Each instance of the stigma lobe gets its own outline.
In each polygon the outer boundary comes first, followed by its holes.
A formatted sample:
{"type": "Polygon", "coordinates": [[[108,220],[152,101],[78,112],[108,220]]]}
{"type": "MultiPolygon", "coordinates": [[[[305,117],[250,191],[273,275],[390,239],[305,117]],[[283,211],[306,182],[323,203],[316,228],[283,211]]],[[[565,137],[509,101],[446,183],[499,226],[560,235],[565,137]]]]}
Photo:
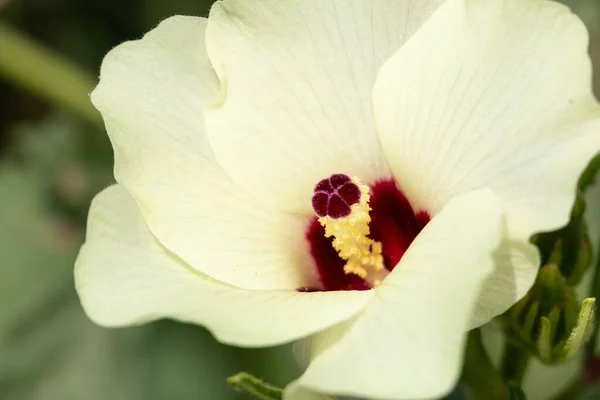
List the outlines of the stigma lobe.
{"type": "Polygon", "coordinates": [[[316,215],[320,217],[341,218],[348,216],[351,212],[351,206],[359,202],[361,196],[361,192],[358,186],[352,181],[350,177],[344,174],[334,174],[327,178],[319,181],[315,187],[312,202],[313,209],[316,215]]]}

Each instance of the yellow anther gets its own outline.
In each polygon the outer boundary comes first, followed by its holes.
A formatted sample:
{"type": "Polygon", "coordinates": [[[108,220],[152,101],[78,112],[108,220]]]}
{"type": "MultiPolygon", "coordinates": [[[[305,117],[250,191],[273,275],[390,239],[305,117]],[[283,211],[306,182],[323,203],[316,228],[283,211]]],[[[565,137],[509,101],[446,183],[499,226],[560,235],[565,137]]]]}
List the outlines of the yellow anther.
{"type": "Polygon", "coordinates": [[[369,213],[370,209],[369,202],[370,198],[368,186],[362,184],[358,178],[353,177],[352,182],[357,185],[361,193],[359,202],[352,205],[350,214],[344,217],[336,218],[325,216],[318,219],[325,230],[326,237],[334,237],[333,245],[340,257],[346,261],[344,268],[345,274],[353,274],[370,281],[377,286],[386,275],[382,253],[382,244],[369,238],[370,231],[369,224],[371,220],[369,213]]]}

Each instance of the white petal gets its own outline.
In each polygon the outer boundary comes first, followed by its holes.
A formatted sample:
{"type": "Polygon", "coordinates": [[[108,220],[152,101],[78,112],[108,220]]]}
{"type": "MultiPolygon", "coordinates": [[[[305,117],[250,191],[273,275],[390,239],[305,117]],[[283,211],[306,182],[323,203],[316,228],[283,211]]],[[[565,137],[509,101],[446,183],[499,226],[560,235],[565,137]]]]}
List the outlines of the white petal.
{"type": "Polygon", "coordinates": [[[535,281],[540,263],[540,255],[537,247],[527,242],[505,239],[495,253],[494,258],[495,264],[493,273],[485,282],[480,294],[474,314],[470,324],[471,328],[479,327],[507,310],[526,294],[535,281]]]}
{"type": "Polygon", "coordinates": [[[266,209],[248,196],[227,177],[216,163],[210,147],[204,135],[203,106],[217,94],[218,83],[207,56],[204,41],[206,19],[187,17],[174,17],[167,20],[140,40],[123,44],[109,53],[103,62],[100,83],[92,95],[93,102],[102,113],[115,151],[115,174],[117,181],[124,185],[136,200],[150,228],[161,242],[193,267],[219,280],[249,288],[295,288],[308,285],[305,275],[311,271],[305,235],[306,220],[266,209]]]}
{"type": "Polygon", "coordinates": [[[583,354],[579,354],[578,356],[564,363],[553,365],[544,364],[536,358],[531,359],[524,377],[522,386],[528,400],[546,400],[551,399],[561,393],[571,385],[581,372],[581,367],[583,363],[583,354]]]}
{"type": "Polygon", "coordinates": [[[463,346],[467,328],[481,285],[493,268],[492,254],[502,238],[500,202],[488,191],[478,191],[454,199],[430,222],[412,244],[396,268],[375,291],[375,295],[362,312],[353,318],[354,322],[338,340],[330,340],[340,335],[333,326],[330,338],[321,339],[330,347],[320,350],[300,380],[301,385],[322,393],[354,395],[377,399],[402,399],[431,398],[442,395],[453,387],[461,368],[463,346]]]}
{"type": "Polygon", "coordinates": [[[283,399],[286,400],[333,400],[333,398],[327,395],[321,394],[310,390],[300,385],[298,381],[294,381],[286,386],[284,393],[283,399]]]}
{"type": "Polygon", "coordinates": [[[591,92],[591,70],[587,50],[587,34],[581,21],[564,6],[551,1],[533,0],[498,0],[482,1],[448,0],[383,67],[374,89],[375,116],[383,149],[401,187],[415,208],[435,211],[453,196],[483,187],[492,189],[499,197],[507,214],[509,233],[522,240],[535,232],[558,228],[567,222],[574,197],[577,178],[589,160],[600,148],[600,110],[591,92]]]}
{"type": "Polygon", "coordinates": [[[321,179],[338,172],[359,176],[365,182],[390,176],[375,133],[372,111],[372,90],[376,75],[383,64],[426,19],[442,0],[360,0],[349,2],[330,0],[224,0],[216,3],[211,10],[207,34],[209,54],[222,85],[218,102],[206,112],[208,134],[219,162],[235,181],[261,200],[287,210],[299,212],[312,212],[310,199],[314,185],[321,179]]]}
{"type": "Polygon", "coordinates": [[[147,228],[134,201],[121,186],[115,185],[100,193],[93,202],[90,212],[86,242],[82,248],[76,262],[75,277],[77,290],[87,314],[97,323],[108,326],[117,326],[146,322],[160,318],[167,317],[206,326],[222,342],[246,346],[263,346],[279,344],[303,337],[351,317],[362,309],[372,295],[370,291],[302,293],[291,290],[267,291],[246,290],[219,283],[190,268],[181,260],[161,246],[147,228]]]}
{"type": "Polygon", "coordinates": [[[311,361],[320,355],[322,352],[330,347],[342,338],[348,331],[354,323],[357,318],[351,318],[333,326],[323,331],[319,332],[295,342],[293,346],[293,353],[295,361],[302,371],[303,370],[307,369],[311,361]]]}

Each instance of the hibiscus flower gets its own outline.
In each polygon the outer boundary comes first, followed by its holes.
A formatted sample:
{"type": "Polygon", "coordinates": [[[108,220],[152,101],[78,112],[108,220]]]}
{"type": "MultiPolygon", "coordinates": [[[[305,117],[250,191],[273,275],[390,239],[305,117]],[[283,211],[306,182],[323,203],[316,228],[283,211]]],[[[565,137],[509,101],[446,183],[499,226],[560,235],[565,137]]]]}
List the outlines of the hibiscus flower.
{"type": "Polygon", "coordinates": [[[222,342],[243,346],[267,346],[303,339],[299,356],[307,362],[306,372],[286,390],[286,396],[304,398],[317,393],[383,398],[431,398],[450,391],[460,370],[465,332],[505,311],[529,290],[539,266],[538,252],[528,241],[533,233],[560,227],[567,222],[578,176],[600,146],[600,110],[592,94],[586,32],[581,22],[562,5],[545,0],[271,0],[223,0],[212,6],[209,18],[172,17],[140,40],[120,45],[106,56],[92,100],[103,116],[115,153],[115,176],[118,183],[99,194],[91,206],[86,241],[76,262],[76,286],[87,314],[105,327],[137,324],[165,317],[204,325],[222,342]]]}

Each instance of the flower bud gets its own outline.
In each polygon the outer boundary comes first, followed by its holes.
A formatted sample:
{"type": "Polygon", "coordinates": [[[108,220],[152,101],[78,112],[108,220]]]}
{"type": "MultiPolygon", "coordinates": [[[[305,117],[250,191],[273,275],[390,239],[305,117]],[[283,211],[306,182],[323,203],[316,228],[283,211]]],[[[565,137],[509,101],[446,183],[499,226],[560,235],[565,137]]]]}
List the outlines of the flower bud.
{"type": "Polygon", "coordinates": [[[589,237],[587,233],[587,228],[580,218],[575,218],[565,227],[558,231],[536,236],[533,241],[541,250],[544,265],[552,264],[557,266],[561,273],[566,278],[568,286],[576,286],[581,280],[587,270],[591,267],[593,260],[593,252],[589,237]]]}
{"type": "Polygon", "coordinates": [[[548,263],[557,265],[561,273],[567,280],[568,286],[576,286],[581,280],[586,271],[591,267],[593,260],[593,252],[589,237],[584,227],[580,232],[574,233],[575,237],[566,237],[557,239],[553,246],[548,263]]]}
{"type": "Polygon", "coordinates": [[[576,299],[572,288],[554,263],[541,268],[536,282],[528,294],[507,312],[504,322],[505,331],[509,339],[528,349],[545,363],[551,364],[561,362],[573,357],[589,338],[589,334],[594,323],[594,298],[587,299],[580,305],[576,299]]]}
{"type": "Polygon", "coordinates": [[[595,320],[595,298],[588,298],[583,301],[575,326],[570,332],[568,338],[553,346],[552,345],[556,337],[557,320],[553,321],[549,318],[541,317],[541,327],[538,339],[538,355],[543,362],[552,363],[564,361],[573,358],[585,344],[589,340],[595,320]]]}

